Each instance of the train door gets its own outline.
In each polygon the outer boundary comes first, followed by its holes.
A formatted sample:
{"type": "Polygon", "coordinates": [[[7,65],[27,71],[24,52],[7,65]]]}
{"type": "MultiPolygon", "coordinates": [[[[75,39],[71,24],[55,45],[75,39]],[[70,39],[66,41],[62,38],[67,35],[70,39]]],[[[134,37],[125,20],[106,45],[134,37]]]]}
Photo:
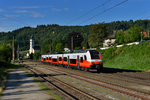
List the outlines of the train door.
{"type": "Polygon", "coordinates": [[[79,70],[79,54],[77,57],[77,67],[79,70]]]}
{"type": "Polygon", "coordinates": [[[59,62],[59,57],[57,55],[57,66],[59,62]]]}
{"type": "Polygon", "coordinates": [[[69,55],[68,57],[68,68],[69,66],[69,55]]]}

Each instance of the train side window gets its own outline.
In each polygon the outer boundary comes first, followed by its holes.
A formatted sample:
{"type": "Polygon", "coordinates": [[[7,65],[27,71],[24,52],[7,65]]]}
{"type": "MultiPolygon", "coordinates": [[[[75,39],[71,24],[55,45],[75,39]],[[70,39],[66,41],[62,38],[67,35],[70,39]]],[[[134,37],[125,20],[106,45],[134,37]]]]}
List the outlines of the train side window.
{"type": "Polygon", "coordinates": [[[67,57],[64,57],[64,61],[67,61],[67,57]]]}
{"type": "Polygon", "coordinates": [[[76,64],[76,59],[70,59],[70,63],[72,64],[76,64]]]}
{"type": "Polygon", "coordinates": [[[48,57],[45,59],[48,60],[48,57]]]}
{"type": "Polygon", "coordinates": [[[81,59],[81,63],[83,63],[83,57],[79,58],[81,59]]]}
{"type": "Polygon", "coordinates": [[[87,60],[86,54],[85,56],[84,54],[84,59],[87,60]]]}
{"type": "Polygon", "coordinates": [[[51,60],[51,57],[49,57],[49,60],[51,60]]]}
{"type": "Polygon", "coordinates": [[[55,58],[53,58],[53,62],[57,62],[57,59],[55,58]]]}
{"type": "Polygon", "coordinates": [[[62,57],[59,57],[59,61],[62,61],[62,57]]]}

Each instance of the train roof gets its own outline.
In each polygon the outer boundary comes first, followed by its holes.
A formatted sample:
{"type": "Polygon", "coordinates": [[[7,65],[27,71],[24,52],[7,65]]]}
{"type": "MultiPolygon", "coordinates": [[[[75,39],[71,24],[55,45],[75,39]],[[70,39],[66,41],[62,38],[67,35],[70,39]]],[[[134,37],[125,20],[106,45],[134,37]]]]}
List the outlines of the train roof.
{"type": "MultiPolygon", "coordinates": [[[[88,49],[86,50],[75,50],[74,52],[68,53],[63,53],[66,54],[70,54],[83,53],[87,53],[89,51],[98,51],[94,49],[88,49]]],[[[63,55],[61,54],[44,54],[41,56],[54,55],[63,55]]]]}

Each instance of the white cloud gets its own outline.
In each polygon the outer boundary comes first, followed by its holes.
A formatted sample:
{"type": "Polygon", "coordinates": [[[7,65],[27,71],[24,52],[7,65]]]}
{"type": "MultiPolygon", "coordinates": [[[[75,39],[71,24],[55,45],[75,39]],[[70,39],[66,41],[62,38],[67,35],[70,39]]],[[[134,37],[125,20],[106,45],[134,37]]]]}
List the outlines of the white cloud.
{"type": "Polygon", "coordinates": [[[63,10],[56,8],[52,8],[52,11],[59,12],[63,10]]]}
{"type": "Polygon", "coordinates": [[[15,11],[15,13],[26,14],[21,16],[30,16],[36,18],[40,17],[44,17],[44,15],[43,15],[38,12],[25,10],[19,10],[15,11]]]}
{"type": "Polygon", "coordinates": [[[23,10],[19,10],[15,11],[15,13],[29,13],[31,11],[23,10]]]}
{"type": "Polygon", "coordinates": [[[68,8],[64,8],[64,11],[68,11],[70,9],[68,8]]]}
{"type": "Polygon", "coordinates": [[[69,9],[70,8],[65,8],[61,9],[57,8],[52,8],[51,10],[55,12],[68,11],[69,9]]]}
{"type": "Polygon", "coordinates": [[[31,12],[31,17],[37,18],[39,17],[43,17],[45,16],[37,12],[31,12]]]}
{"type": "Polygon", "coordinates": [[[47,5],[43,6],[15,6],[10,8],[13,9],[32,9],[45,8],[54,7],[50,5],[46,6],[47,5]]]}
{"type": "Polygon", "coordinates": [[[6,10],[0,9],[0,12],[4,12],[6,10]]]}
{"type": "Polygon", "coordinates": [[[19,7],[11,7],[13,8],[26,9],[32,9],[41,8],[41,6],[21,6],[19,7]]]}
{"type": "Polygon", "coordinates": [[[21,16],[19,15],[15,15],[5,14],[4,16],[3,14],[3,19],[7,19],[17,17],[21,16]]]}

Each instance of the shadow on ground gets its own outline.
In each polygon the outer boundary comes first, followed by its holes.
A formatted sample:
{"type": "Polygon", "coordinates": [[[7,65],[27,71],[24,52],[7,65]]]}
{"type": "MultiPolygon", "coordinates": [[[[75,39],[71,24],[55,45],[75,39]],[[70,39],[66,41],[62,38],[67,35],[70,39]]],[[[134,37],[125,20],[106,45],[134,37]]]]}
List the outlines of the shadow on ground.
{"type": "MultiPolygon", "coordinates": [[[[113,68],[108,68],[104,67],[101,73],[115,73],[128,72],[140,72],[142,71],[130,70],[123,69],[113,68]]],[[[98,72],[96,70],[92,70],[89,72],[96,73],[98,72]]]]}

